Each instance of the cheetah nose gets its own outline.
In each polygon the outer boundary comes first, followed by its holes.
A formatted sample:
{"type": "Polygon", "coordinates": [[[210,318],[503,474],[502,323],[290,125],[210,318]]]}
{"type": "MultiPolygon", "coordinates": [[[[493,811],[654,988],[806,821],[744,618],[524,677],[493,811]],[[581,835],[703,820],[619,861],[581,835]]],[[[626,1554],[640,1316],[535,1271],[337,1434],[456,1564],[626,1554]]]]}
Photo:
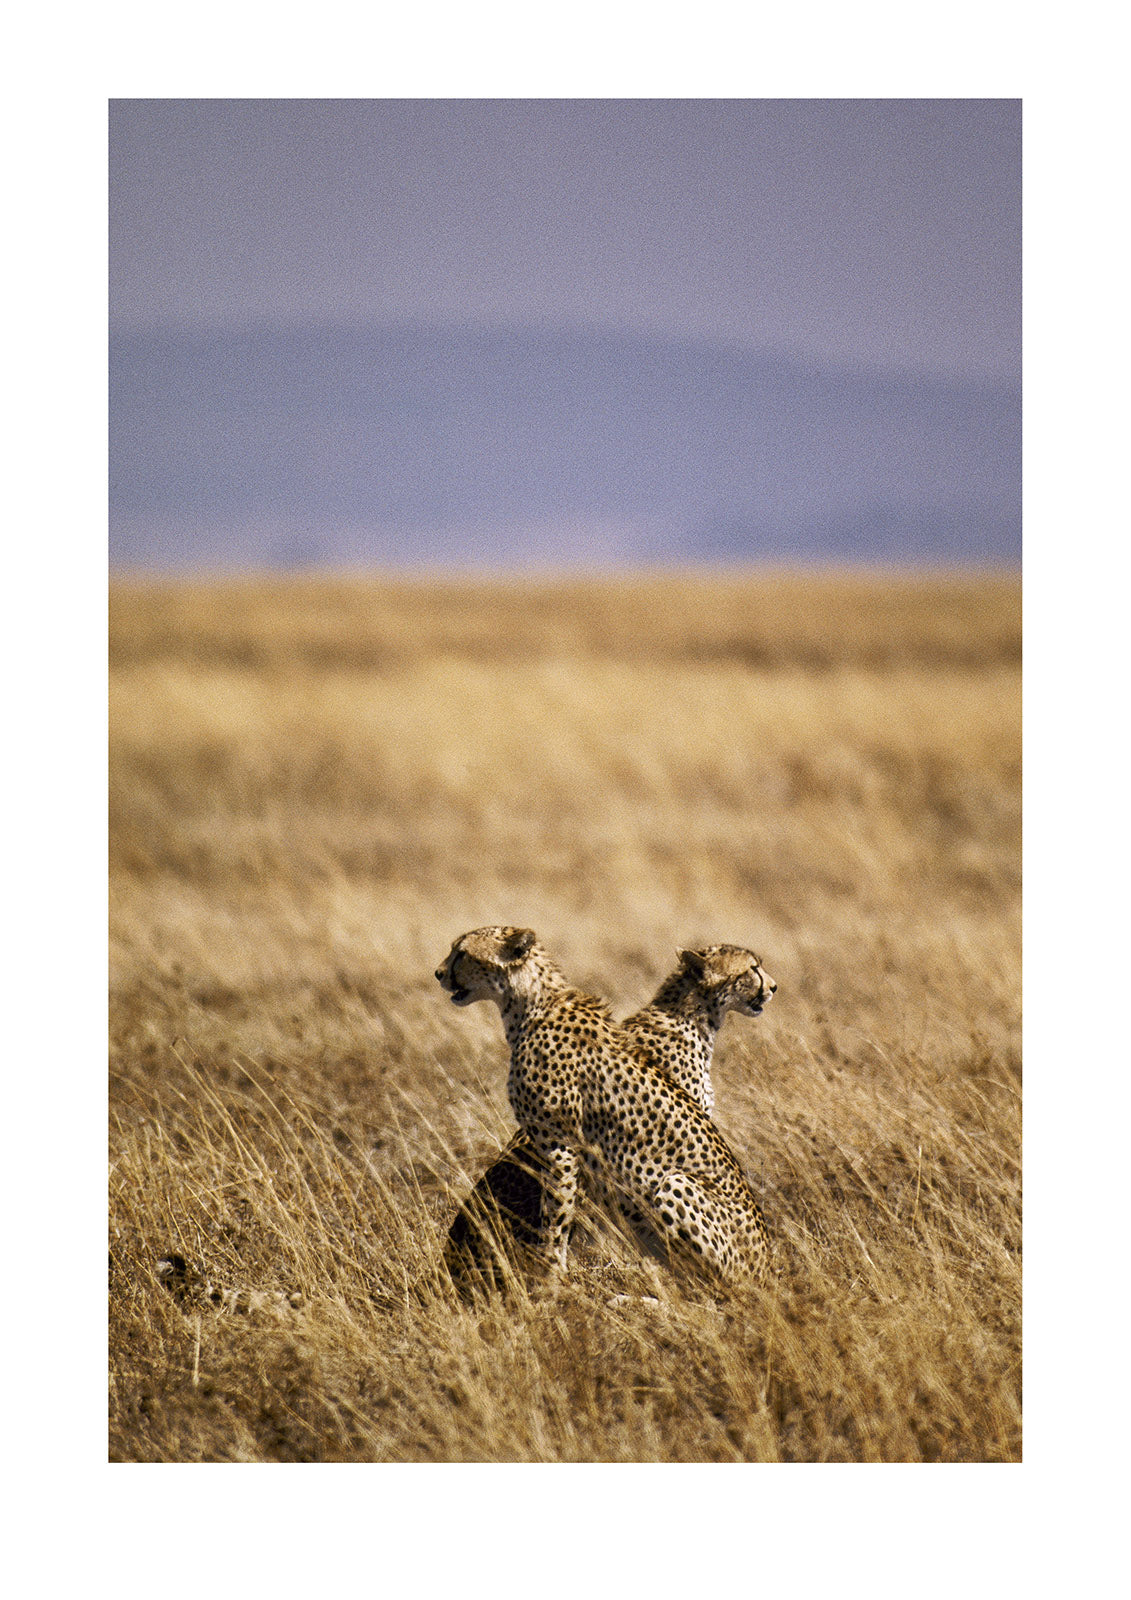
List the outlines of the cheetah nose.
{"type": "Polygon", "coordinates": [[[442,982],[444,974],[443,967],[438,967],[435,972],[434,975],[437,980],[442,982]]]}

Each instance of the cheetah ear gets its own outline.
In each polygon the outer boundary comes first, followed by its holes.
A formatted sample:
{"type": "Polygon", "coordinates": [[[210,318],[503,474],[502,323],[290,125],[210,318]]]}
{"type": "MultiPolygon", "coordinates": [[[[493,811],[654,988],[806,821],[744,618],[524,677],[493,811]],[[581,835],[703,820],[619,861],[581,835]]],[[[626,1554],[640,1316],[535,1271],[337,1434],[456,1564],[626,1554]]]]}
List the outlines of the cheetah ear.
{"type": "Polygon", "coordinates": [[[704,958],[699,952],[691,950],[679,950],[678,954],[682,966],[698,978],[702,978],[706,969],[706,964],[704,958]]]}
{"type": "Polygon", "coordinates": [[[525,959],[536,941],[536,935],[532,930],[522,929],[514,932],[507,940],[503,947],[503,954],[505,962],[509,965],[518,963],[525,959]]]}

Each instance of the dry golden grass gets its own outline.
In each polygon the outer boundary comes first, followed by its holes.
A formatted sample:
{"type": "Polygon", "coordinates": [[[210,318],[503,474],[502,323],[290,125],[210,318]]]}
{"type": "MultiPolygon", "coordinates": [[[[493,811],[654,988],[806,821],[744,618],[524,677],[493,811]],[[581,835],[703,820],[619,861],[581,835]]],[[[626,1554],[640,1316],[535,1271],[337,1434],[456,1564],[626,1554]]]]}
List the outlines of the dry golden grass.
{"type": "Polygon", "coordinates": [[[526,585],[326,580],[115,586],[111,620],[111,1457],[116,1460],[629,1461],[1003,1461],[1020,1459],[1019,590],[1013,579],[744,576],[526,585]],[[611,1288],[635,1283],[633,1263],[582,1254],[563,1289],[463,1306],[435,1269],[453,1206],[511,1130],[498,1013],[451,1008],[431,975],[456,933],[495,921],[533,926],[570,977],[627,1011],[647,999],[683,944],[722,940],[754,945],[781,986],[763,1019],[730,1019],[716,1055],[717,1120],[749,1171],[779,1245],[777,1286],[718,1306],[667,1278],[662,1306],[607,1304],[611,1288]],[[219,1287],[262,1294],[246,1314],[175,1298],[155,1271],[175,1251],[219,1287]]]}

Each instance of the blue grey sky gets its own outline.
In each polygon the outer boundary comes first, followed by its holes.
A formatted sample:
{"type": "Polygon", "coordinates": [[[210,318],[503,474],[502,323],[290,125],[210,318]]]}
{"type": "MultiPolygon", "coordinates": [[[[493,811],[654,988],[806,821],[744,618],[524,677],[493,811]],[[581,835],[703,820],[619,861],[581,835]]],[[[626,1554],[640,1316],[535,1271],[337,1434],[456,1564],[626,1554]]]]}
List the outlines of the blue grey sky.
{"type": "Polygon", "coordinates": [[[1002,380],[1017,379],[1020,362],[1020,102],[1012,100],[120,100],[111,102],[111,305],[113,330],[237,327],[259,322],[482,324],[526,328],[592,327],[676,336],[892,371],[1002,380]]]}
{"type": "Polygon", "coordinates": [[[110,111],[111,555],[116,565],[615,564],[703,561],[1016,561],[1020,547],[1020,102],[994,100],[221,100],[114,100],[110,111]]]}

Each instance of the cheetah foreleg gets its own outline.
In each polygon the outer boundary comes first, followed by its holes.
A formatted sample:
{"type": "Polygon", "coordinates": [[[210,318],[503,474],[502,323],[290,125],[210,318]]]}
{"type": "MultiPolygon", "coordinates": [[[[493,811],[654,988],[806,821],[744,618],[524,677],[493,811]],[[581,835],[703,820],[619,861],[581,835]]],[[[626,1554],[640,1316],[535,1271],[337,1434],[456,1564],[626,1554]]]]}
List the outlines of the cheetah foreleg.
{"type": "Polygon", "coordinates": [[[540,1237],[540,1251],[547,1265],[563,1273],[566,1268],[569,1241],[577,1200],[580,1160],[577,1152],[566,1144],[537,1142],[536,1146],[545,1166],[540,1237]]]}

